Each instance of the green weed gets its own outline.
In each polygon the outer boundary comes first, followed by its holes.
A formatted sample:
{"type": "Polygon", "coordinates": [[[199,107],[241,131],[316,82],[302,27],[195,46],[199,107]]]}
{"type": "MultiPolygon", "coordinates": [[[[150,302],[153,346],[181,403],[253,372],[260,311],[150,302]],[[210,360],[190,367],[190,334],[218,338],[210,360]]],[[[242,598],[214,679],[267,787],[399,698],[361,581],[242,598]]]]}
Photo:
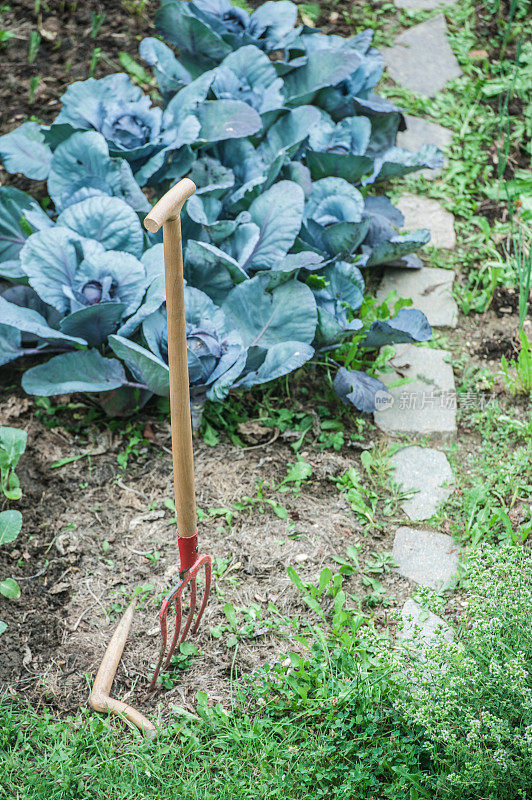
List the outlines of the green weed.
{"type": "Polygon", "coordinates": [[[284,520],[288,519],[289,513],[287,509],[273,498],[266,496],[265,492],[272,488],[268,482],[264,481],[256,481],[256,496],[245,496],[239,501],[234,504],[234,508],[239,512],[248,511],[251,515],[255,510],[264,515],[266,508],[270,508],[277,517],[284,520]]]}
{"type": "Polygon", "coordinates": [[[27,442],[27,434],[25,430],[9,427],[2,426],[0,429],[0,490],[3,496],[9,500],[18,500],[22,495],[22,491],[20,487],[20,482],[16,474],[15,470],[21,456],[25,450],[27,442]]]}
{"type": "Polygon", "coordinates": [[[214,588],[217,595],[220,599],[224,597],[227,589],[234,589],[238,586],[239,580],[236,573],[242,566],[240,562],[236,562],[232,563],[230,558],[218,557],[213,558],[213,568],[214,588]]]}
{"type": "Polygon", "coordinates": [[[89,76],[93,77],[95,73],[102,55],[102,48],[98,47],[94,47],[92,52],[91,59],[89,67],[89,76]]]}
{"type": "Polygon", "coordinates": [[[381,528],[388,524],[379,519],[381,515],[385,517],[393,516],[397,512],[399,500],[406,496],[389,478],[390,467],[388,461],[388,452],[380,447],[372,451],[366,450],[361,452],[361,461],[364,472],[360,472],[354,467],[349,468],[341,477],[332,479],[338,488],[343,493],[351,508],[361,522],[376,528],[381,528]]]}
{"type": "Polygon", "coordinates": [[[155,79],[149,74],[145,68],[134,59],[126,52],[119,52],[119,61],[121,66],[130,76],[134,82],[145,88],[151,88],[152,90],[157,86],[155,79]]]}
{"type": "Polygon", "coordinates": [[[91,15],[91,31],[90,35],[92,39],[96,38],[106,18],[106,13],[93,11],[91,15]]]}
{"type": "Polygon", "coordinates": [[[39,85],[40,81],[40,76],[32,76],[29,82],[30,86],[28,95],[28,99],[30,103],[32,102],[36,91],[39,85]]]}
{"type": "Polygon", "coordinates": [[[29,65],[33,64],[37,56],[41,41],[41,34],[37,31],[31,31],[29,37],[28,50],[28,54],[27,59],[29,65]]]}
{"type": "Polygon", "coordinates": [[[497,401],[493,401],[482,410],[465,409],[461,412],[464,423],[475,429],[482,439],[481,444],[470,453],[457,458],[452,451],[450,455],[458,491],[454,492],[433,520],[435,526],[448,525],[451,532],[464,544],[476,546],[484,541],[499,542],[524,541],[530,533],[532,522],[530,499],[532,495],[532,448],[532,422],[510,417],[503,413],[497,401]]]}
{"type": "Polygon", "coordinates": [[[124,10],[133,15],[139,18],[144,14],[146,10],[150,0],[122,0],[122,6],[124,10]]]}
{"type": "Polygon", "coordinates": [[[312,26],[317,24],[322,12],[321,6],[317,3],[302,3],[298,5],[298,11],[305,24],[309,24],[312,26]]]}
{"type": "Polygon", "coordinates": [[[506,386],[514,394],[520,393],[529,396],[532,391],[532,344],[528,339],[524,330],[521,330],[520,335],[521,348],[516,360],[508,361],[505,356],[502,356],[501,365],[506,386]]]}
{"type": "Polygon", "coordinates": [[[294,497],[298,497],[300,493],[302,485],[311,477],[312,471],[312,466],[298,455],[297,461],[289,465],[286,477],[276,488],[277,491],[282,492],[291,491],[294,497]]]}
{"type": "Polygon", "coordinates": [[[122,473],[126,472],[131,457],[139,457],[143,449],[149,445],[148,440],[143,436],[144,427],[142,423],[129,422],[124,426],[123,420],[119,421],[112,421],[108,424],[111,430],[119,430],[126,439],[126,444],[124,449],[117,455],[116,459],[122,473]]]}
{"type": "MultiPolygon", "coordinates": [[[[19,479],[15,472],[18,462],[26,447],[27,437],[26,431],[8,427],[0,427],[0,490],[5,499],[12,500],[19,500],[22,495],[19,479]]],[[[22,514],[17,510],[6,509],[8,510],[0,510],[0,545],[9,544],[15,540],[20,532],[22,525],[22,514]]],[[[0,594],[10,600],[20,597],[21,591],[17,581],[12,577],[7,577],[0,581],[0,594]]],[[[0,619],[0,636],[6,629],[8,624],[0,619]]]]}
{"type": "MultiPolygon", "coordinates": [[[[360,575],[363,586],[368,588],[368,592],[361,601],[369,608],[373,608],[379,605],[393,605],[395,598],[386,596],[386,590],[377,576],[389,573],[392,567],[397,566],[391,554],[383,552],[372,552],[370,558],[364,566],[360,564],[359,555],[360,545],[356,546],[351,545],[346,548],[346,557],[334,557],[334,561],[340,565],[339,575],[348,577],[354,574],[360,575]]],[[[350,594],[351,600],[357,600],[356,596],[350,594]]]]}
{"type": "Polygon", "coordinates": [[[172,657],[167,671],[158,676],[157,683],[162,685],[167,690],[172,690],[174,686],[182,681],[183,677],[182,673],[192,666],[193,659],[201,655],[201,650],[200,652],[193,642],[186,641],[181,643],[172,657]]]}

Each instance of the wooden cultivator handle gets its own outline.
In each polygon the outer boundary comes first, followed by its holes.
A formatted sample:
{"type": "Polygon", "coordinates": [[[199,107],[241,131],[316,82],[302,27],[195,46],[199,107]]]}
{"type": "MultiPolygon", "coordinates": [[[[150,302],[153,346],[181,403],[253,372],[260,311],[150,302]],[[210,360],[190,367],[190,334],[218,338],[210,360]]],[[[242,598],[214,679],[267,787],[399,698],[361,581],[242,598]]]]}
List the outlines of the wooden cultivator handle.
{"type": "Polygon", "coordinates": [[[192,427],[191,423],[185,316],[182,244],[180,214],[184,203],[196,190],[195,184],[189,178],[184,178],[165,194],[144,219],[144,224],[148,231],[155,233],[163,226],[168,339],[168,353],[170,380],[170,402],[174,485],[178,532],[181,539],[195,536],[197,527],[193,455],[192,427]]]}

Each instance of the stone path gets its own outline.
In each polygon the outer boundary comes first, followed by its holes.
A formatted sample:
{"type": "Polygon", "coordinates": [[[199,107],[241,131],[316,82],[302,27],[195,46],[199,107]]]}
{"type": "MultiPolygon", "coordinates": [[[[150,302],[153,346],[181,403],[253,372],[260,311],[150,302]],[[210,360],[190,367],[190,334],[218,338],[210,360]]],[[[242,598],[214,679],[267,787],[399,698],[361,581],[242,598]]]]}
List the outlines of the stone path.
{"type": "Polygon", "coordinates": [[[404,228],[408,231],[414,231],[420,228],[424,227],[429,229],[431,236],[430,244],[441,249],[454,249],[456,242],[456,238],[454,230],[454,218],[452,214],[444,209],[437,201],[429,198],[406,194],[402,196],[397,203],[397,207],[404,216],[404,228]]]}
{"type": "Polygon", "coordinates": [[[417,649],[421,651],[421,656],[430,646],[431,640],[439,630],[449,642],[453,637],[453,632],[449,625],[440,617],[429,611],[425,611],[410,597],[405,603],[401,613],[402,623],[402,629],[398,633],[398,640],[407,642],[409,641],[414,643],[417,649]]]}
{"type": "Polygon", "coordinates": [[[440,14],[420,24],[408,29],[397,38],[393,47],[382,50],[388,73],[395,82],[414,92],[427,96],[432,97],[451,80],[462,75],[461,70],[448,42],[447,35],[447,27],[444,16],[440,14]]]}
{"type": "Polygon", "coordinates": [[[414,308],[421,310],[426,316],[432,327],[455,327],[458,319],[458,308],[452,293],[454,278],[454,272],[446,269],[424,267],[419,270],[392,268],[386,269],[376,295],[378,301],[383,302],[392,290],[396,290],[398,297],[412,299],[414,308]]]}
{"type": "Polygon", "coordinates": [[[393,469],[393,479],[399,486],[402,492],[413,493],[410,498],[402,502],[401,507],[411,521],[422,521],[428,519],[434,515],[439,507],[452,493],[454,485],[453,473],[445,453],[436,449],[413,446],[409,446],[398,451],[389,459],[393,469]]]}
{"type": "MultiPolygon", "coordinates": [[[[397,146],[403,148],[413,151],[417,151],[424,145],[432,143],[444,151],[451,144],[452,136],[451,131],[433,122],[422,119],[422,118],[406,114],[405,118],[407,126],[406,130],[399,133],[397,137],[397,146]]],[[[421,170],[420,174],[431,181],[441,174],[442,169],[428,169],[421,170]]],[[[448,165],[448,160],[444,158],[443,169],[448,165]]]]}
{"type": "Polygon", "coordinates": [[[419,11],[426,10],[432,10],[450,4],[451,0],[394,0],[395,6],[399,8],[408,9],[419,11]]]}
{"type": "Polygon", "coordinates": [[[393,556],[398,566],[399,574],[413,581],[418,584],[439,590],[450,582],[458,570],[458,550],[453,538],[446,534],[426,529],[421,530],[403,526],[396,530],[393,547],[393,556]]]}
{"type": "MultiPolygon", "coordinates": [[[[396,345],[395,354],[380,377],[389,389],[390,403],[375,414],[375,424],[389,436],[407,434],[438,439],[451,439],[456,435],[456,395],[450,352],[411,345],[396,345]]],[[[399,35],[393,46],[383,51],[388,74],[397,83],[413,92],[429,97],[435,96],[451,80],[461,75],[461,70],[449,44],[446,21],[441,13],[411,28],[399,35]]],[[[426,446],[411,445],[400,448],[391,458],[392,478],[402,492],[408,495],[400,505],[410,523],[416,523],[430,519],[453,492],[454,482],[451,468],[444,451],[426,446]]],[[[432,529],[418,529],[403,524],[395,532],[393,552],[399,574],[416,584],[439,590],[452,584],[458,570],[459,551],[452,537],[432,529]]],[[[432,326],[454,328],[458,319],[458,309],[452,294],[454,273],[449,270],[424,267],[418,270],[386,269],[376,297],[381,301],[394,289],[400,297],[413,299],[413,307],[423,311],[432,326]]],[[[404,229],[408,231],[429,227],[433,247],[452,250],[456,245],[453,216],[436,201],[422,196],[404,195],[397,204],[405,219],[404,229]]],[[[445,638],[452,639],[452,630],[441,618],[423,609],[410,597],[402,609],[403,626],[397,637],[405,641],[413,641],[421,657],[438,629],[443,629],[445,638]]],[[[452,133],[434,122],[406,114],[407,130],[399,134],[396,145],[416,152],[423,144],[435,144],[443,149],[451,145],[452,133]]],[[[441,0],[394,0],[396,7],[415,10],[433,10],[446,3],[441,0]]],[[[423,174],[431,180],[438,179],[441,171],[424,170],[423,174]]]]}
{"type": "Polygon", "coordinates": [[[450,354],[446,351],[406,344],[394,346],[396,354],[388,363],[390,371],[379,374],[379,378],[388,387],[390,401],[387,407],[374,413],[374,422],[383,432],[392,435],[401,433],[438,439],[451,439],[456,435],[456,395],[453,371],[450,363],[450,354]],[[399,386],[389,387],[401,379],[410,379],[399,386]]]}

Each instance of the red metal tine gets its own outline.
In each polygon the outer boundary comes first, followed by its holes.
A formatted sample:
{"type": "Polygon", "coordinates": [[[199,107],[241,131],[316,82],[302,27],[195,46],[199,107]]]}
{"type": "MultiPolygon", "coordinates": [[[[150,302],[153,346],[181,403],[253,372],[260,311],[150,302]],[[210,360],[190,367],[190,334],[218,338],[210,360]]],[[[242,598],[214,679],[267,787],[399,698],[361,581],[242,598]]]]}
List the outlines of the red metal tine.
{"type": "Polygon", "coordinates": [[[161,668],[166,671],[177,645],[184,641],[192,625],[196,608],[197,582],[197,575],[203,566],[205,570],[205,584],[202,602],[192,630],[193,635],[197,632],[209,597],[211,582],[211,557],[207,555],[201,555],[185,574],[182,580],[168,594],[163,601],[159,615],[162,641],[159,659],[149,688],[149,693],[154,690],[161,668]],[[167,653],[167,616],[173,600],[176,611],[176,617],[174,631],[171,643],[167,653]],[[182,610],[182,600],[183,592],[189,583],[191,588],[190,605],[185,625],[181,634],[182,610]]]}
{"type": "Polygon", "coordinates": [[[163,666],[163,670],[167,669],[170,659],[174,652],[181,627],[182,619],[182,596],[185,584],[178,589],[174,599],[175,611],[175,621],[174,632],[166,659],[163,666]]]}
{"type": "Polygon", "coordinates": [[[205,567],[205,583],[203,600],[192,632],[196,634],[200,624],[210,594],[212,567],[212,560],[210,556],[201,556],[200,560],[205,567]]]}
{"type": "MultiPolygon", "coordinates": [[[[159,657],[150,685],[149,690],[150,694],[154,690],[159,673],[166,653],[167,635],[167,618],[168,608],[174,594],[178,591],[179,587],[177,586],[172,589],[163,601],[159,615],[161,635],[161,643],[159,657]]],[[[176,618],[176,624],[178,621],[176,618]]]]}
{"type": "Polygon", "coordinates": [[[185,639],[191,624],[196,605],[196,595],[197,585],[196,576],[187,576],[175,597],[176,619],[174,633],[163,668],[165,671],[168,667],[172,656],[178,643],[180,644],[185,639]],[[179,638],[181,628],[182,608],[182,597],[183,591],[187,583],[190,583],[190,593],[189,610],[184,628],[181,637],[179,638]]]}

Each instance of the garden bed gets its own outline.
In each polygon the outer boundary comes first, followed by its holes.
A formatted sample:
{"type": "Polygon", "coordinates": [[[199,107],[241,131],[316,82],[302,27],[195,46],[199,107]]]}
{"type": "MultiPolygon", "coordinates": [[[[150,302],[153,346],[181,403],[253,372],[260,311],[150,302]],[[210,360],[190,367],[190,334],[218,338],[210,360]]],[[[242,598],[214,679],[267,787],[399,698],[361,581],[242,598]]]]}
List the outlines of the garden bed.
{"type": "MultiPolygon", "coordinates": [[[[25,523],[16,543],[0,551],[0,572],[16,576],[23,591],[19,601],[0,600],[0,612],[10,623],[0,641],[2,685],[37,708],[48,704],[64,716],[87,700],[87,674],[94,675],[121,610],[137,586],[154,585],[135,616],[132,637],[119,670],[114,691],[123,698],[134,689],[136,705],[150,707],[158,700],[146,699],[147,684],[159,645],[157,618],[159,597],[176,581],[178,568],[175,528],[162,500],[172,496],[169,426],[152,408],[135,420],[135,429],[148,423],[156,439],[143,441],[139,457],[130,457],[126,471],[119,467],[116,456],[127,448],[130,436],[107,430],[104,422],[72,434],[72,411],[64,413],[66,427],[47,427],[51,420],[21,393],[4,393],[0,407],[0,423],[27,429],[28,447],[18,469],[24,496],[18,505],[25,523]],[[92,455],[56,468],[51,464],[90,451],[92,455]]],[[[239,512],[229,527],[222,517],[199,523],[201,547],[215,558],[215,589],[196,643],[202,654],[193,660],[182,681],[177,673],[173,690],[164,693],[164,705],[192,701],[198,688],[207,691],[212,700],[229,698],[232,678],[268,661],[275,662],[295,644],[258,621],[236,650],[226,646],[227,631],[217,640],[208,631],[228,622],[222,608],[228,601],[238,608],[256,607],[270,621],[269,603],[274,603],[284,621],[298,615],[303,622],[314,618],[286,574],[286,567],[293,564],[304,579],[314,578],[325,565],[334,568],[333,556],[345,556],[346,545],[359,545],[362,564],[373,550],[390,553],[394,531],[380,515],[381,529],[367,536],[332,480],[359,463],[359,448],[378,442],[374,429],[354,447],[338,453],[303,447],[299,455],[312,465],[312,477],[299,496],[264,491],[287,509],[288,519],[282,519],[269,507],[239,512]]],[[[87,79],[92,59],[94,78],[120,70],[121,51],[138,60],[138,39],[151,34],[155,3],[147,4],[138,16],[126,10],[123,2],[74,4],[66,2],[36,18],[34,2],[13,2],[3,16],[3,26],[16,35],[2,47],[5,70],[1,125],[5,134],[33,115],[48,124],[60,109],[59,97],[73,81],[87,79]],[[20,57],[35,30],[42,35],[32,64],[20,57]]],[[[257,497],[257,480],[273,486],[280,484],[296,455],[273,427],[241,449],[225,441],[212,448],[196,439],[197,504],[203,509],[232,507],[246,496],[257,497]]],[[[408,582],[390,572],[380,577],[386,590],[386,605],[377,610],[376,619],[384,625],[408,595],[408,582]]],[[[2,182],[35,192],[35,186],[21,176],[7,176],[1,166],[2,182]]],[[[360,577],[350,581],[350,591],[365,596],[360,577]]],[[[327,31],[347,35],[349,27],[341,20],[327,31]]],[[[8,382],[12,373],[3,368],[8,382]]]]}
{"type": "MultiPolygon", "coordinates": [[[[145,408],[127,433],[127,421],[113,431],[101,420],[84,425],[89,406],[59,412],[54,417],[12,387],[3,391],[0,403],[0,423],[26,429],[29,445],[18,470],[24,495],[19,505],[25,525],[15,544],[0,551],[0,573],[16,576],[23,590],[19,601],[0,600],[0,617],[9,619],[9,627],[0,640],[2,684],[37,708],[46,704],[64,716],[85,702],[88,690],[87,675],[94,675],[118,617],[136,588],[150,584],[135,615],[132,635],[117,675],[114,694],[148,711],[177,704],[192,708],[196,691],[205,690],[211,700],[229,700],[233,677],[280,659],[297,646],[285,636],[290,618],[312,623],[315,618],[288,577],[285,568],[292,564],[305,581],[314,581],[323,567],[335,568],[335,557],[344,558],[347,546],[359,546],[361,566],[372,562],[372,553],[390,553],[397,521],[401,519],[393,489],[381,485],[374,526],[360,521],[333,481],[354,465],[361,474],[360,450],[384,454],[386,442],[367,420],[360,434],[353,409],[345,430],[356,437],[338,451],[320,448],[311,432],[297,454],[313,469],[309,480],[298,491],[277,492],[296,458],[287,434],[272,426],[264,432],[255,410],[244,420],[243,447],[231,444],[225,436],[213,449],[199,436],[195,444],[198,507],[205,513],[217,508],[217,515],[199,522],[201,549],[215,557],[215,588],[196,642],[200,654],[188,658],[189,667],[182,676],[177,669],[171,688],[148,699],[146,691],[158,647],[157,613],[160,596],[176,581],[178,571],[175,526],[164,500],[172,496],[169,425],[153,403],[145,408]],[[228,645],[231,632],[224,604],[251,611],[257,618],[239,638],[237,648],[228,645]],[[140,430],[143,435],[124,465],[124,455],[140,430]],[[391,513],[383,514],[385,500],[391,502],[391,513]],[[74,459],[61,466],[51,466],[64,459],[74,459]],[[278,508],[260,499],[260,492],[278,508]],[[270,629],[277,618],[280,630],[270,629]]],[[[86,2],[73,13],[55,16],[43,14],[42,28],[51,32],[60,20],[61,37],[43,38],[34,64],[21,64],[20,45],[35,27],[33,2],[13,2],[3,25],[16,31],[16,38],[3,47],[8,80],[4,85],[2,132],[7,132],[33,113],[48,123],[59,110],[58,97],[71,81],[86,77],[96,43],[90,38],[94,13],[101,13],[101,4],[86,2]],[[42,75],[30,102],[31,79],[42,75]]],[[[489,311],[478,317],[461,319],[455,334],[437,334],[468,370],[485,366],[496,373],[502,354],[512,358],[519,347],[514,336],[518,323],[515,295],[499,288],[489,311]]],[[[106,16],[95,40],[101,51],[94,73],[97,78],[119,69],[120,50],[137,58],[137,37],[150,35],[151,8],[137,18],[124,10],[122,2],[105,3],[106,16]]],[[[377,575],[385,590],[374,614],[377,627],[395,626],[394,616],[411,592],[411,585],[392,570],[377,575]]],[[[313,414],[317,401],[311,375],[307,373],[293,398],[277,395],[274,402],[290,409],[313,414]]],[[[458,432],[455,460],[462,463],[481,448],[482,434],[465,422],[458,432]]],[[[507,399],[503,385],[495,381],[490,389],[506,411],[525,419],[525,401],[507,399]]],[[[369,595],[360,575],[353,575],[345,588],[362,597],[369,595]]],[[[457,615],[462,600],[456,595],[447,610],[457,615]]],[[[28,189],[27,180],[9,178],[9,183],[28,189]]],[[[331,399],[331,416],[340,415],[340,407],[331,399]]],[[[498,205],[489,210],[490,219],[500,216],[498,205]]],[[[347,33],[344,23],[327,31],[347,33]]],[[[250,620],[239,614],[239,631],[250,620]]],[[[12,372],[4,368],[5,382],[12,383],[12,372]]]]}

